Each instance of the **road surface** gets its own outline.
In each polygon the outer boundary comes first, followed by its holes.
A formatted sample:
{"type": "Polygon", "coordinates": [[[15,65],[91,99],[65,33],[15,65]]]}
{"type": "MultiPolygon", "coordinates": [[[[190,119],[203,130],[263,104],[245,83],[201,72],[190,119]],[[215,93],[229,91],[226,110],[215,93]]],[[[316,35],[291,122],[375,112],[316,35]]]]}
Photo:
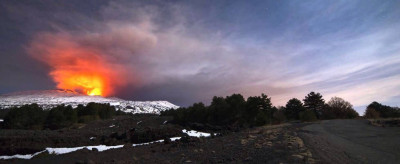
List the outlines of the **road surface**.
{"type": "Polygon", "coordinates": [[[328,120],[313,124],[303,127],[302,131],[299,134],[306,144],[311,150],[315,158],[321,163],[400,163],[400,127],[378,127],[369,125],[367,120],[328,120]]]}

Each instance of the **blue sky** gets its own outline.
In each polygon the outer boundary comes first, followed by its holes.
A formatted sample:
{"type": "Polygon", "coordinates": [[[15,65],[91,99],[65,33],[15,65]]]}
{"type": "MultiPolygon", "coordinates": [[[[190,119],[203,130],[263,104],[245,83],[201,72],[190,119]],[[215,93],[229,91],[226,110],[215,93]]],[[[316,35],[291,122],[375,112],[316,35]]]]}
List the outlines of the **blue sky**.
{"type": "Polygon", "coordinates": [[[389,105],[398,106],[400,94],[400,21],[400,1],[361,0],[357,1],[334,1],[314,0],[302,1],[286,0],[282,1],[110,1],[3,1],[0,5],[0,60],[0,73],[1,77],[0,84],[0,93],[4,93],[22,90],[51,89],[56,85],[49,76],[49,66],[32,58],[28,51],[31,44],[39,42],[36,37],[44,34],[54,36],[64,36],[80,44],[88,44],[103,52],[110,63],[122,67],[138,79],[140,83],[128,80],[126,86],[116,87],[118,91],[115,96],[136,100],[167,100],[183,106],[200,101],[209,102],[214,95],[224,96],[239,92],[248,97],[265,93],[272,97],[273,105],[283,105],[291,98],[295,97],[301,99],[311,91],[321,92],[327,102],[333,96],[341,97],[351,102],[359,113],[363,113],[365,106],[374,101],[389,105]]]}

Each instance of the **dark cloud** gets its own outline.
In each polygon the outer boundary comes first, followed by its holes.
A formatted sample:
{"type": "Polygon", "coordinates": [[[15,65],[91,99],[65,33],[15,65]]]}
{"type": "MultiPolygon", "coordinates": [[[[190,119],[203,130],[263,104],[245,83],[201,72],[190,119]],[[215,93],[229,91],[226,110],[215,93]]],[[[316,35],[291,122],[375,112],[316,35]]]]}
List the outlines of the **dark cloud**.
{"type": "Polygon", "coordinates": [[[28,55],[30,46],[41,36],[52,36],[56,40],[67,36],[70,41],[79,46],[96,50],[111,65],[117,66],[127,72],[127,76],[135,79],[114,79],[126,81],[125,85],[116,86],[115,96],[137,100],[167,100],[180,105],[188,105],[194,102],[202,101],[209,102],[212,96],[224,96],[234,93],[241,93],[247,96],[257,95],[263,92],[271,96],[275,105],[284,105],[287,100],[293,97],[302,98],[310,91],[320,91],[328,99],[333,96],[343,97],[357,106],[364,106],[371,101],[392,102],[400,89],[396,83],[399,79],[399,70],[400,34],[398,30],[400,17],[399,3],[392,1],[371,1],[333,2],[311,1],[304,3],[289,1],[254,1],[250,2],[232,1],[202,1],[198,2],[178,1],[82,1],[10,1],[0,4],[0,51],[0,76],[5,78],[0,79],[0,93],[31,89],[48,89],[56,86],[48,74],[52,70],[52,66],[42,64],[28,55]]]}

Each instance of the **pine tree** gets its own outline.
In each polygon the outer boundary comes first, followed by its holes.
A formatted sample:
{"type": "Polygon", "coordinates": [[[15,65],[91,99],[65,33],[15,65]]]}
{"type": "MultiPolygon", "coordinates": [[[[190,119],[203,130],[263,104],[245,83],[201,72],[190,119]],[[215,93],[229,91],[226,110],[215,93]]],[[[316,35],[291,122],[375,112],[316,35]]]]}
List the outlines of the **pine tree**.
{"type": "Polygon", "coordinates": [[[284,110],[286,112],[284,112],[287,118],[287,119],[292,120],[298,120],[299,118],[299,113],[305,111],[305,107],[304,107],[302,102],[298,99],[294,98],[291,98],[287,103],[284,110]]]}
{"type": "Polygon", "coordinates": [[[303,98],[305,108],[314,112],[314,113],[317,117],[319,119],[322,113],[321,112],[325,104],[325,102],[320,93],[310,92],[305,98],[304,100],[303,98]]]}

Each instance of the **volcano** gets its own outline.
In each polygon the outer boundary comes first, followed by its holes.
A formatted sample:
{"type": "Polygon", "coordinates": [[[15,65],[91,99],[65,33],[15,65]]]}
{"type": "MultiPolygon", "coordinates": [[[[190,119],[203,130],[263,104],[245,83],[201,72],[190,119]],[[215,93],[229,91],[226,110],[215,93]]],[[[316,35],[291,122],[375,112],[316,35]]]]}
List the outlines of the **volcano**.
{"type": "Polygon", "coordinates": [[[129,101],[114,97],[91,96],[84,94],[80,93],[70,90],[65,90],[60,89],[56,90],[50,90],[28,91],[18,92],[0,95],[0,108],[3,109],[14,107],[19,107],[23,105],[28,104],[36,103],[41,107],[45,109],[49,109],[62,104],[66,105],[70,105],[75,108],[80,104],[85,105],[91,102],[100,103],[107,103],[119,110],[130,113],[149,113],[158,114],[162,111],[169,109],[175,109],[180,107],[166,101],[129,101]]]}

